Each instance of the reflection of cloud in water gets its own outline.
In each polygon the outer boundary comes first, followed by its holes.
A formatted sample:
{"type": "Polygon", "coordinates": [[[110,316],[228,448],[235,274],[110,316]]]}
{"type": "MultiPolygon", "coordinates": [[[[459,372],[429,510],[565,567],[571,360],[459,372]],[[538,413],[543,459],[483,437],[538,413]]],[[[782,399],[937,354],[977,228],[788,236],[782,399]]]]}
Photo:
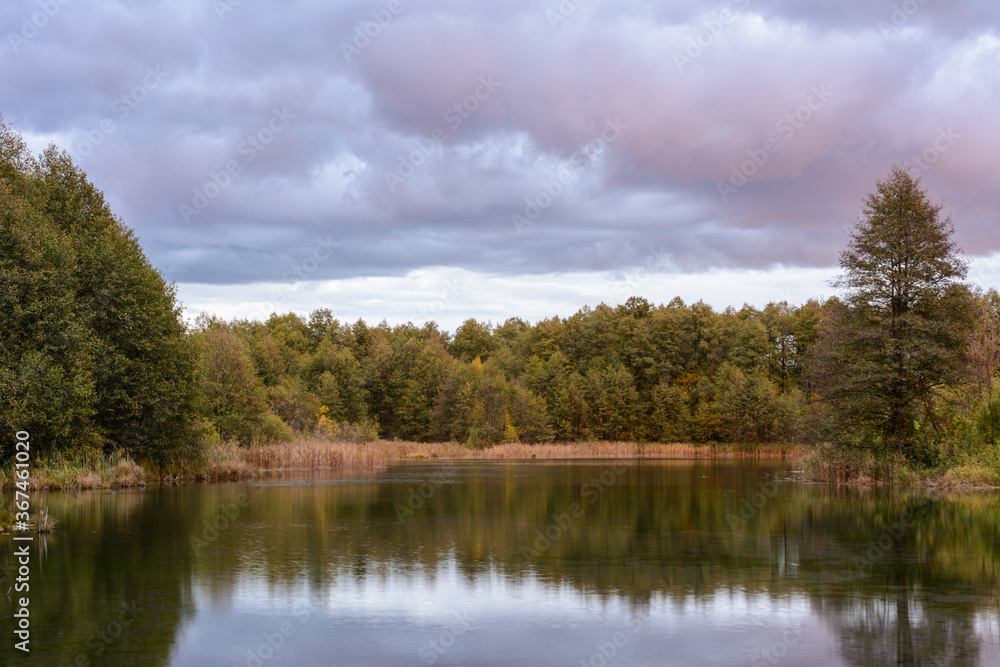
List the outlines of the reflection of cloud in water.
{"type": "Polygon", "coordinates": [[[415,572],[387,562],[375,566],[372,573],[359,577],[349,569],[337,569],[328,588],[317,592],[305,581],[277,590],[265,578],[250,573],[238,578],[228,609],[209,611],[211,592],[196,584],[195,603],[203,611],[190,624],[212,626],[189,637],[190,645],[180,647],[179,655],[203,655],[201,643],[217,636],[242,637],[249,646],[266,627],[289,615],[296,601],[311,600],[319,622],[302,629],[301,645],[365,646],[372,664],[408,664],[423,641],[462,616],[470,619],[469,636],[448,652],[449,664],[475,664],[476,655],[504,655],[509,661],[495,664],[519,664],[518,659],[572,653],[588,656],[620,632],[630,640],[614,648],[622,665],[662,665],[667,646],[672,664],[734,664],[749,661],[753,655],[787,637],[790,629],[800,640],[788,650],[797,662],[836,665],[824,651],[837,640],[824,621],[814,615],[808,597],[800,594],[777,598],[762,594],[721,591],[707,597],[691,595],[678,599],[656,594],[641,611],[621,597],[597,598],[567,583],[554,582],[536,574],[510,577],[492,567],[471,577],[464,574],[452,555],[431,571],[415,572]],[[634,638],[624,633],[641,624],[634,638]]]}
{"type": "Polygon", "coordinates": [[[618,664],[663,664],[663,655],[680,664],[747,664],[767,649],[784,654],[781,664],[881,664],[898,660],[915,664],[1000,664],[997,653],[997,524],[1000,496],[982,493],[945,496],[918,490],[862,488],[782,482],[751,519],[733,523],[727,518],[758,491],[760,481],[784,474],[789,465],[774,461],[641,461],[629,465],[542,554],[527,558],[521,548],[583,497],[583,488],[612,462],[546,464],[485,462],[398,464],[376,473],[316,474],[247,482],[153,488],[136,492],[46,495],[61,529],[49,537],[38,616],[68,615],[85,643],[88,618],[105,618],[131,595],[150,609],[135,637],[108,649],[125,654],[157,624],[158,652],[172,642],[171,664],[245,664],[253,642],[289,620],[293,603],[312,600],[318,606],[313,618],[283,644],[281,664],[423,664],[416,651],[445,632],[457,613],[469,612],[469,627],[440,658],[439,664],[485,664],[482,656],[499,656],[492,664],[587,660],[638,618],[644,627],[615,649],[618,664]],[[196,554],[187,541],[243,493],[250,503],[196,554]],[[859,568],[858,561],[905,513],[925,508],[905,531],[894,531],[878,557],[859,568]],[[441,481],[425,504],[401,520],[394,508],[429,480],[441,481]],[[72,581],[72,601],[54,581],[72,581]]]}

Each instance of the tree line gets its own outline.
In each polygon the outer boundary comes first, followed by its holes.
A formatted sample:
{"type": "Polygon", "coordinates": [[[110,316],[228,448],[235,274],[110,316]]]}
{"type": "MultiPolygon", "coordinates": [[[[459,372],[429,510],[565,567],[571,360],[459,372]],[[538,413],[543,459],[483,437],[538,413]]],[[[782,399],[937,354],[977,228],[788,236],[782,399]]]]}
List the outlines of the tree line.
{"type": "Polygon", "coordinates": [[[282,442],[304,434],[360,442],[380,438],[462,442],[474,447],[516,441],[532,443],[594,440],[718,443],[827,442],[932,463],[957,451],[996,455],[1000,402],[994,400],[993,379],[1000,355],[1000,296],[965,284],[966,262],[951,238],[954,229],[915,179],[896,167],[871,195],[841,257],[840,298],[717,311],[703,302],[654,304],[636,295],[617,307],[603,304],[533,323],[515,317],[501,323],[466,321],[452,334],[433,324],[342,323],[328,307],[301,317],[290,312],[259,321],[199,317],[190,327],[183,322],[173,286],[147,261],[134,235],[66,153],[51,147],[36,157],[0,118],[0,424],[5,432],[29,430],[37,447],[50,452],[123,450],[153,461],[192,458],[211,441],[282,442]]]}
{"type": "Polygon", "coordinates": [[[622,305],[584,308],[572,316],[530,323],[515,317],[497,325],[469,319],[451,335],[435,325],[340,323],[329,309],[318,309],[304,319],[294,314],[274,315],[264,322],[201,317],[189,335],[197,352],[198,381],[203,390],[205,413],[221,437],[245,441],[291,438],[293,433],[327,432],[342,437],[377,437],[424,441],[456,441],[478,446],[517,441],[528,443],[583,440],[776,442],[801,439],[807,403],[803,360],[814,338],[824,307],[815,301],[794,308],[785,303],[717,312],[704,303],[684,304],[679,298],[661,307],[635,296],[622,305]]]}

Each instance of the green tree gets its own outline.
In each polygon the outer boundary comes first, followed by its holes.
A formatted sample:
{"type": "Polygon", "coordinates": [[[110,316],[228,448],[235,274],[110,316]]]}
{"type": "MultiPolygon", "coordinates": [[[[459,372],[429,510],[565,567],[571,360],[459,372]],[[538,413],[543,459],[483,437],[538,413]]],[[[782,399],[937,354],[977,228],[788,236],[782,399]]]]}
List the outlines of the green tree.
{"type": "Polygon", "coordinates": [[[1000,296],[994,288],[985,293],[977,292],[973,294],[973,326],[969,336],[967,354],[969,371],[976,398],[982,400],[992,396],[994,388],[994,376],[1000,366],[1000,296]]]}
{"type": "Polygon", "coordinates": [[[724,362],[714,378],[715,400],[711,406],[716,415],[715,423],[721,441],[761,444],[793,439],[800,412],[801,397],[798,391],[781,394],[775,384],[765,377],[761,371],[753,370],[745,373],[729,362],[724,362]]]}
{"type": "Polygon", "coordinates": [[[450,346],[449,350],[453,356],[461,361],[468,362],[478,357],[483,361],[487,360],[494,348],[494,343],[491,336],[492,330],[489,324],[482,324],[473,319],[469,319],[459,327],[450,346]]]}
{"type": "Polygon", "coordinates": [[[523,387],[520,383],[514,382],[511,386],[511,397],[508,403],[510,418],[517,433],[519,442],[529,443],[552,442],[554,435],[553,430],[549,423],[547,405],[544,398],[523,387]]]}
{"type": "Polygon", "coordinates": [[[896,166],[866,199],[861,219],[850,234],[849,244],[841,253],[842,274],[833,284],[844,290],[845,304],[835,318],[827,357],[828,398],[832,399],[837,429],[859,445],[880,447],[905,456],[914,454],[919,432],[938,427],[934,418],[936,389],[961,380],[963,350],[969,327],[969,291],[961,282],[968,272],[966,263],[952,239],[953,226],[949,218],[941,218],[941,206],[930,200],[918,181],[896,166]]]}
{"type": "Polygon", "coordinates": [[[146,259],[133,232],[111,212],[101,192],[94,187],[66,154],[51,146],[37,159],[31,156],[22,140],[0,119],[0,304],[0,426],[31,431],[36,448],[41,452],[79,447],[122,448],[143,459],[158,460],[193,446],[194,383],[192,353],[187,341],[174,289],[146,259]]]}
{"type": "Polygon", "coordinates": [[[626,368],[620,364],[611,364],[601,368],[593,368],[586,373],[586,399],[592,410],[594,434],[600,439],[615,441],[628,441],[636,438],[636,417],[639,405],[639,399],[632,376],[626,368]]]}
{"type": "Polygon", "coordinates": [[[650,438],[655,441],[667,443],[688,441],[691,434],[691,415],[688,403],[688,397],[682,388],[676,385],[661,381],[652,391],[652,413],[650,419],[650,438]]]}
{"type": "Polygon", "coordinates": [[[257,441],[271,439],[262,435],[275,428],[274,417],[269,411],[267,391],[257,376],[248,347],[228,325],[201,319],[198,328],[193,335],[193,342],[197,353],[197,372],[204,411],[221,438],[247,444],[257,441]]]}
{"type": "Polygon", "coordinates": [[[508,402],[511,397],[511,387],[500,371],[491,362],[483,363],[476,358],[467,364],[462,364],[451,375],[446,386],[438,395],[435,409],[437,426],[433,431],[438,434],[448,433],[447,439],[462,442],[474,447],[483,447],[517,440],[518,435],[511,419],[508,402]]]}
{"type": "Polygon", "coordinates": [[[396,411],[399,419],[399,436],[411,440],[426,441],[431,439],[431,423],[433,407],[439,393],[449,378],[449,369],[454,365],[459,363],[450,356],[437,333],[428,339],[412,341],[413,352],[411,363],[407,364],[406,373],[396,411]]]}

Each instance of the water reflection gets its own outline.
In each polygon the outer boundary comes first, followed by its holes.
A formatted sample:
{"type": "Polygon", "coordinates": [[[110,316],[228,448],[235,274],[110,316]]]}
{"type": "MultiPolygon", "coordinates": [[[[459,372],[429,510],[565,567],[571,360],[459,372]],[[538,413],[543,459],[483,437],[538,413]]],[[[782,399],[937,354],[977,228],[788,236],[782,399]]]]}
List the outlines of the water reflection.
{"type": "Polygon", "coordinates": [[[32,577],[36,648],[31,659],[42,664],[130,664],[217,665],[384,665],[680,664],[1000,665],[1000,609],[997,568],[1000,558],[1000,502],[996,494],[943,495],[894,489],[861,489],[805,483],[775,462],[645,461],[618,466],[605,462],[545,464],[435,463],[397,465],[379,474],[289,476],[247,483],[190,486],[121,493],[49,494],[45,501],[61,521],[32,577]],[[142,610],[114,641],[93,640],[132,601],[142,610]]]}

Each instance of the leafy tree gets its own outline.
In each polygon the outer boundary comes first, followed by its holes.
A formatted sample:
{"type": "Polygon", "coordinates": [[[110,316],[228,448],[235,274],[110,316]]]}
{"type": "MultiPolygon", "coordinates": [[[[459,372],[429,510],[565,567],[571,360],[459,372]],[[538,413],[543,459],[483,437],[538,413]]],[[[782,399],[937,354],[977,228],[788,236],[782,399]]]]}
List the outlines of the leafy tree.
{"type": "Polygon", "coordinates": [[[969,371],[976,393],[976,398],[982,401],[984,397],[991,397],[994,389],[994,376],[1000,366],[1000,296],[994,288],[985,293],[974,293],[973,298],[973,327],[969,334],[967,353],[969,371]]]}
{"type": "Polygon", "coordinates": [[[691,417],[687,395],[681,387],[662,381],[653,389],[652,400],[652,412],[650,420],[650,438],[655,441],[668,443],[675,442],[686,442],[690,439],[691,417]]]}
{"type": "Polygon", "coordinates": [[[66,154],[51,146],[37,159],[32,157],[19,137],[0,119],[0,334],[0,423],[5,428],[32,431],[34,444],[41,452],[79,447],[122,448],[139,457],[155,461],[192,447],[194,401],[193,361],[173,289],[144,256],[133,232],[112,214],[104,198],[66,154]]]}
{"type": "Polygon", "coordinates": [[[511,420],[520,442],[531,443],[552,442],[554,435],[553,430],[549,424],[548,409],[545,399],[525,388],[519,383],[515,382],[511,384],[512,390],[508,405],[511,420]]]}
{"type": "Polygon", "coordinates": [[[400,370],[397,366],[389,336],[387,332],[377,329],[367,329],[364,333],[368,344],[361,362],[362,366],[363,391],[368,398],[371,416],[377,421],[380,435],[392,437],[398,426],[395,410],[400,392],[400,370]]]}
{"type": "Polygon", "coordinates": [[[431,440],[431,426],[432,408],[442,387],[446,383],[451,366],[456,363],[448,353],[439,336],[434,335],[424,340],[414,340],[415,354],[407,370],[396,412],[399,419],[399,433],[393,434],[408,439],[422,441],[431,440]]]}
{"type": "Polygon", "coordinates": [[[316,349],[322,340],[328,340],[332,342],[341,342],[339,339],[342,334],[342,329],[339,321],[333,317],[332,312],[326,308],[321,308],[311,312],[307,323],[308,331],[307,335],[312,349],[316,349]]]}
{"type": "Polygon", "coordinates": [[[456,332],[450,347],[451,354],[456,358],[465,362],[469,362],[476,358],[486,361],[493,350],[494,342],[491,336],[491,327],[480,323],[473,319],[469,319],[462,324],[456,332]]]}
{"type": "Polygon", "coordinates": [[[491,362],[483,363],[477,357],[468,364],[464,365],[453,380],[455,391],[442,393],[455,408],[451,431],[452,438],[474,447],[483,447],[517,440],[518,435],[511,420],[508,408],[509,384],[496,367],[491,362]]]}
{"type": "Polygon", "coordinates": [[[718,371],[714,382],[716,389],[715,400],[712,407],[717,416],[716,425],[720,439],[724,441],[748,443],[769,443],[789,439],[797,425],[799,408],[801,401],[797,393],[780,394],[776,385],[764,376],[762,372],[754,370],[745,373],[729,362],[725,362],[718,371]]]}
{"type": "Polygon", "coordinates": [[[197,371],[204,412],[223,440],[231,439],[246,444],[259,440],[269,416],[267,391],[258,378],[247,345],[226,325],[199,320],[199,329],[192,335],[197,355],[197,371]]]}
{"type": "Polygon", "coordinates": [[[632,297],[623,305],[617,307],[616,312],[619,316],[617,336],[622,358],[635,381],[635,387],[644,401],[648,401],[656,380],[657,355],[651,335],[652,323],[650,315],[652,307],[644,298],[632,297]]]}
{"type": "Polygon", "coordinates": [[[961,380],[962,358],[968,329],[969,291],[960,281],[966,276],[967,266],[952,238],[953,228],[950,218],[941,218],[941,205],[932,202],[918,181],[896,166],[866,199],[862,218],[854,228],[840,262],[843,273],[833,284],[844,289],[845,306],[834,316],[827,353],[828,398],[833,400],[835,424],[858,445],[881,447],[903,455],[914,453],[919,431],[938,427],[934,417],[936,389],[961,380]]]}
{"type": "Polygon", "coordinates": [[[259,376],[266,386],[277,386],[283,377],[287,375],[287,371],[279,343],[274,339],[266,329],[262,328],[249,337],[251,355],[259,376]]]}

